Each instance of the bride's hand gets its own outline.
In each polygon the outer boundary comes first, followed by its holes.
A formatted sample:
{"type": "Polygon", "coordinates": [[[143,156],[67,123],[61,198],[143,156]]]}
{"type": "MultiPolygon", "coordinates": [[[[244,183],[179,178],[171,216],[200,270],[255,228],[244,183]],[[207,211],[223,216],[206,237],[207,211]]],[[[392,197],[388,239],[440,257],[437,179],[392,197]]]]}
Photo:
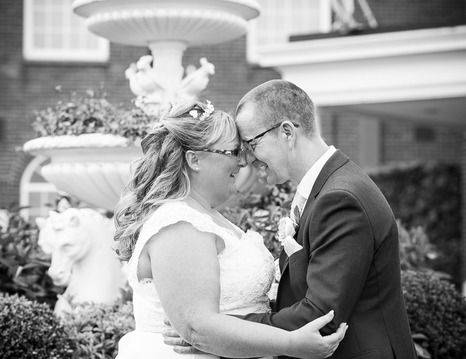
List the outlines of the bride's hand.
{"type": "Polygon", "coordinates": [[[308,359],[326,358],[332,356],[339,344],[344,337],[348,327],[345,322],[341,324],[335,333],[327,336],[321,336],[319,330],[332,321],[335,312],[331,311],[327,314],[318,318],[297,330],[290,332],[291,338],[291,343],[290,347],[291,353],[286,355],[299,358],[308,359]]]}

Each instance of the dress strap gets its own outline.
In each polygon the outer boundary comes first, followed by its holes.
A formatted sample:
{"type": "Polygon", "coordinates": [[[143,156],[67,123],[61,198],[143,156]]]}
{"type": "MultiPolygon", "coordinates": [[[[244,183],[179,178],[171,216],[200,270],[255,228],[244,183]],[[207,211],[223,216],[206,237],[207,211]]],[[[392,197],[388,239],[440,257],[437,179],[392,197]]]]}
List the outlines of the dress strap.
{"type": "Polygon", "coordinates": [[[131,284],[137,283],[138,279],[137,275],[139,258],[144,247],[149,240],[162,229],[179,222],[186,222],[191,224],[195,228],[200,231],[214,234],[225,240],[225,247],[232,236],[228,230],[215,223],[210,216],[199,211],[190,206],[184,200],[175,200],[163,204],[158,208],[154,212],[143,225],[140,232],[131,257],[128,264],[128,278],[131,284]]]}

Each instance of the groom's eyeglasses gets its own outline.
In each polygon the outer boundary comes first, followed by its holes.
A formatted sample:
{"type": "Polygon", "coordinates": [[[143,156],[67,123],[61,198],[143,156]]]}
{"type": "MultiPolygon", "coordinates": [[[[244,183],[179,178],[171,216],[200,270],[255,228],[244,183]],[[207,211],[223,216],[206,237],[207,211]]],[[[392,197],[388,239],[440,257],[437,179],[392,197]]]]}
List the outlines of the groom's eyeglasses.
{"type": "MultiPolygon", "coordinates": [[[[257,146],[259,141],[264,135],[273,130],[281,126],[283,122],[280,122],[267,130],[257,135],[251,139],[244,141],[243,141],[246,147],[253,152],[257,146]]],[[[295,127],[299,127],[299,124],[293,123],[292,123],[295,127]]]]}

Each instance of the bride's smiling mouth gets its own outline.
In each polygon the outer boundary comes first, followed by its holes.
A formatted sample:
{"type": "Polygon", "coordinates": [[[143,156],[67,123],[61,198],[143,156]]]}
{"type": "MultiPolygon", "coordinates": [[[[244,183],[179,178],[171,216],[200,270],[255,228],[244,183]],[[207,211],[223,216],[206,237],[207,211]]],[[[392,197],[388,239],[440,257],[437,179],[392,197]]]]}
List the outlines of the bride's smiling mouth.
{"type": "Polygon", "coordinates": [[[240,168],[239,167],[234,171],[230,174],[231,179],[232,178],[235,178],[236,176],[239,172],[240,168]]]}

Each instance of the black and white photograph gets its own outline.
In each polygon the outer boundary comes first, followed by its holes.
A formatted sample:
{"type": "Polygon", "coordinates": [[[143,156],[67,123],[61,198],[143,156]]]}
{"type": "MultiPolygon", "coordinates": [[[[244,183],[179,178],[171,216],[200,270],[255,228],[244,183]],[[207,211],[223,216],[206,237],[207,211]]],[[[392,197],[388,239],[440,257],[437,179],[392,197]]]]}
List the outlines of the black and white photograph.
{"type": "Polygon", "coordinates": [[[466,359],[466,0],[0,0],[0,359],[324,359],[466,359]]]}

